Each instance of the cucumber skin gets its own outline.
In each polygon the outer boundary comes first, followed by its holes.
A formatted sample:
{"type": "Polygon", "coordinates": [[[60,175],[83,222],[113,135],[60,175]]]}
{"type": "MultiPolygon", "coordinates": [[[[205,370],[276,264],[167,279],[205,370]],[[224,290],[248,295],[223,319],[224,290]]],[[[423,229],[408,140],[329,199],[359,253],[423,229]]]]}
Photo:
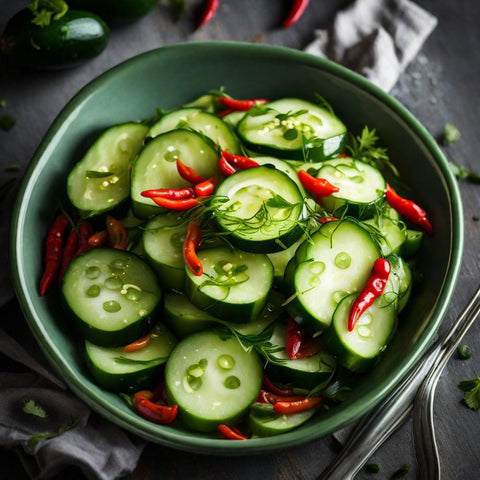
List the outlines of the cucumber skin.
{"type": "Polygon", "coordinates": [[[23,66],[43,69],[55,69],[72,67],[98,55],[106,48],[109,38],[110,30],[106,23],[99,17],[89,12],[74,10],[70,10],[58,20],[53,20],[47,27],[40,27],[31,23],[33,16],[29,9],[24,9],[11,18],[4,31],[1,41],[1,49],[3,54],[13,62],[23,66]],[[32,46],[36,44],[39,48],[32,46]]]}

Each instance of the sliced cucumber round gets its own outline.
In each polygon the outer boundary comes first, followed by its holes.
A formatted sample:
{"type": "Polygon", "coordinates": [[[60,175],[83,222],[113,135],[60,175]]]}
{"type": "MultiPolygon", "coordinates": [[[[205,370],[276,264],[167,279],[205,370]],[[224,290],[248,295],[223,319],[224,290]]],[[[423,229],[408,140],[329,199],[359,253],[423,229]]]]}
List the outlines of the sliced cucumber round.
{"type": "Polygon", "coordinates": [[[132,164],[143,145],[144,138],[148,130],[146,126],[134,123],[125,123],[107,129],[93,144],[82,159],[71,171],[67,180],[67,191],[70,201],[81,213],[83,217],[94,216],[114,208],[129,197],[130,189],[130,172],[132,164]]]}
{"type": "Polygon", "coordinates": [[[401,221],[395,220],[382,215],[376,215],[372,218],[364,221],[365,224],[370,225],[378,230],[381,240],[381,248],[383,256],[399,253],[403,244],[406,240],[407,232],[405,224],[401,221]]]}
{"type": "Polygon", "coordinates": [[[222,230],[229,233],[229,239],[232,244],[243,250],[252,252],[269,253],[283,250],[297,241],[303,234],[302,224],[305,215],[304,198],[295,182],[286,174],[275,168],[264,166],[241,171],[230,176],[223,182],[219,186],[212,201],[214,209],[214,218],[222,230]]]}
{"type": "Polygon", "coordinates": [[[195,430],[207,432],[216,430],[218,424],[234,425],[258,396],[262,384],[263,374],[262,365],[255,351],[251,350],[247,352],[235,337],[222,337],[217,332],[207,330],[190,335],[178,343],[168,359],[165,372],[166,386],[170,403],[178,404],[180,417],[186,425],[195,430]]]}
{"type": "Polygon", "coordinates": [[[203,177],[208,178],[218,173],[218,154],[212,142],[200,134],[189,130],[177,129],[159,135],[145,145],[135,162],[132,169],[131,194],[133,210],[136,215],[142,218],[147,218],[166,211],[155,204],[153,200],[142,196],[141,192],[145,190],[167,188],[179,188],[191,185],[179,176],[175,160],[179,159],[188,166],[193,167],[196,172],[203,177]]]}
{"type": "Polygon", "coordinates": [[[148,333],[153,323],[153,316],[162,299],[162,292],[155,274],[149,265],[134,254],[115,249],[103,248],[94,248],[78,256],[71,261],[64,275],[62,286],[62,294],[66,304],[76,320],[77,327],[87,340],[99,346],[114,347],[126,345],[148,333]]]}
{"type": "Polygon", "coordinates": [[[380,205],[384,198],[386,187],[385,179],[379,170],[361,161],[346,157],[334,159],[326,161],[318,172],[317,177],[325,179],[340,189],[339,191],[328,196],[322,198],[322,204],[325,209],[333,215],[339,217],[346,214],[362,219],[371,217],[376,211],[376,207],[380,205]]]}
{"type": "Polygon", "coordinates": [[[197,131],[209,138],[214,144],[218,145],[224,150],[237,154],[241,152],[241,145],[236,135],[232,130],[230,126],[215,114],[207,112],[199,108],[182,108],[168,113],[161,117],[150,129],[147,135],[149,137],[155,137],[160,134],[179,128],[190,129],[197,131]]]}
{"type": "Polygon", "coordinates": [[[266,255],[249,253],[224,247],[219,247],[199,251],[198,255],[203,266],[204,274],[198,277],[186,267],[186,292],[193,304],[200,308],[221,319],[233,322],[246,323],[250,322],[258,316],[267,303],[269,294],[273,281],[273,266],[266,255]]]}
{"type": "Polygon", "coordinates": [[[291,316],[309,332],[313,334],[326,330],[331,324],[333,313],[339,301],[350,293],[361,290],[370,276],[371,270],[375,261],[380,255],[378,244],[373,239],[367,229],[363,228],[360,222],[353,220],[346,219],[339,221],[332,221],[325,224],[299,247],[296,254],[287,267],[285,278],[286,296],[290,299],[286,307],[291,316]]]}
{"type": "Polygon", "coordinates": [[[401,245],[400,254],[404,257],[408,258],[413,256],[418,253],[422,245],[423,239],[425,234],[421,231],[412,229],[407,229],[405,242],[401,245]]]}
{"type": "Polygon", "coordinates": [[[360,317],[352,332],[348,332],[348,320],[351,307],[357,295],[355,293],[344,298],[339,304],[334,313],[332,325],[324,335],[324,343],[328,350],[335,355],[339,363],[346,368],[355,372],[363,372],[369,369],[377,359],[379,355],[386,347],[395,330],[396,324],[395,306],[391,303],[386,303],[382,297],[376,299],[373,303],[360,317]]]}
{"type": "Polygon", "coordinates": [[[398,296],[396,306],[397,313],[400,313],[405,307],[410,297],[412,288],[413,280],[412,272],[409,265],[403,258],[398,255],[389,255],[386,259],[390,262],[391,268],[391,272],[390,276],[397,278],[398,286],[398,296]]]}
{"type": "Polygon", "coordinates": [[[316,162],[335,156],[343,150],[346,133],[346,127],[336,116],[326,109],[320,106],[302,99],[294,98],[285,98],[262,105],[258,105],[247,112],[237,126],[237,131],[241,139],[249,149],[255,152],[296,160],[302,160],[306,157],[308,161],[316,162]]]}
{"type": "Polygon", "coordinates": [[[97,346],[87,340],[85,346],[87,365],[91,375],[98,384],[109,390],[117,392],[130,392],[154,386],[155,382],[160,378],[163,372],[163,366],[176,343],[176,339],[164,325],[157,323],[151,333],[148,345],[139,350],[131,352],[125,351],[124,347],[108,348],[97,346]]]}

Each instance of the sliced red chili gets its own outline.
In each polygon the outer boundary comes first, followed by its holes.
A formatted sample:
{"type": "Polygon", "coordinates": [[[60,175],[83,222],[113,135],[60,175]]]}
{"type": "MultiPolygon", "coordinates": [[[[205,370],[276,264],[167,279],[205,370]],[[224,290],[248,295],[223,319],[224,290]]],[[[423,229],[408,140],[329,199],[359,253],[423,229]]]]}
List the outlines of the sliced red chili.
{"type": "Polygon", "coordinates": [[[299,179],[304,187],[313,194],[316,198],[329,196],[331,194],[339,191],[338,187],[332,184],[327,180],[323,178],[318,178],[311,175],[305,170],[301,169],[298,173],[299,179]]]}
{"type": "Polygon", "coordinates": [[[218,97],[217,99],[219,103],[220,103],[231,112],[234,111],[247,111],[253,107],[258,104],[264,104],[270,101],[265,99],[260,98],[252,99],[239,100],[226,97],[218,97]]]}
{"type": "Polygon", "coordinates": [[[293,389],[289,388],[280,388],[273,384],[270,380],[266,375],[264,375],[263,380],[263,389],[267,391],[276,395],[282,396],[286,396],[293,395],[293,389]]]}
{"type": "Polygon", "coordinates": [[[418,205],[412,201],[402,197],[387,183],[386,187],[386,199],[390,206],[412,223],[418,226],[427,232],[428,235],[433,235],[433,229],[431,224],[427,218],[426,212],[418,205]]]}
{"type": "Polygon", "coordinates": [[[105,245],[107,241],[107,237],[108,235],[106,230],[102,230],[91,235],[88,239],[88,244],[92,247],[100,247],[105,245]]]}
{"type": "Polygon", "coordinates": [[[308,410],[317,406],[323,401],[323,398],[318,396],[310,396],[312,397],[307,397],[301,400],[291,401],[280,401],[276,402],[273,406],[273,410],[278,413],[285,414],[289,414],[296,413],[308,410]]]}
{"type": "Polygon", "coordinates": [[[151,334],[150,333],[145,336],[123,347],[124,352],[132,352],[140,350],[146,347],[150,342],[151,338],[151,334]]]}
{"type": "Polygon", "coordinates": [[[222,155],[229,164],[240,169],[247,169],[261,166],[257,162],[250,158],[244,156],[231,154],[231,153],[222,149],[222,155]]]}
{"type": "Polygon", "coordinates": [[[219,0],[206,0],[204,6],[203,10],[198,23],[198,28],[208,23],[213,17],[217,10],[219,6],[219,0]]]}
{"type": "Polygon", "coordinates": [[[287,396],[275,394],[261,388],[258,398],[257,397],[257,402],[262,403],[269,403],[273,405],[280,401],[289,402],[300,401],[306,398],[304,395],[287,395],[287,396]]]}
{"type": "Polygon", "coordinates": [[[215,189],[217,182],[217,176],[213,176],[203,182],[199,183],[194,186],[194,191],[197,197],[206,197],[212,195],[215,189]]]}
{"type": "Polygon", "coordinates": [[[235,173],[236,173],[236,169],[229,163],[223,155],[222,155],[219,160],[218,165],[221,172],[224,176],[229,176],[235,173]]]}
{"type": "Polygon", "coordinates": [[[144,418],[158,424],[168,424],[174,421],[178,413],[178,405],[171,405],[173,406],[155,404],[153,400],[154,396],[153,392],[147,390],[143,390],[134,394],[132,401],[135,411],[144,418]]]}
{"type": "Polygon", "coordinates": [[[44,296],[47,292],[55,279],[60,267],[61,263],[64,237],[66,229],[69,223],[68,217],[62,212],[55,220],[48,232],[46,240],[45,265],[44,271],[40,280],[39,291],[40,296],[44,296]]]}
{"type": "Polygon", "coordinates": [[[236,111],[237,110],[231,109],[226,109],[221,112],[217,113],[217,116],[221,118],[225,117],[227,115],[236,111]]]}
{"type": "Polygon", "coordinates": [[[247,436],[243,434],[237,429],[230,428],[228,425],[223,424],[219,424],[217,428],[219,433],[226,439],[233,440],[247,440],[248,438],[247,436]]]}
{"type": "Polygon", "coordinates": [[[176,199],[170,199],[159,197],[153,197],[152,200],[158,205],[162,207],[170,210],[183,211],[188,210],[200,204],[196,198],[176,199]]]}
{"type": "Polygon", "coordinates": [[[74,258],[77,252],[78,248],[78,232],[74,229],[72,229],[69,234],[65,243],[63,250],[62,259],[59,273],[58,278],[59,285],[61,285],[63,278],[65,272],[72,259],[74,258]]]}
{"type": "Polygon", "coordinates": [[[176,164],[178,173],[182,178],[188,182],[193,184],[197,184],[205,181],[206,178],[198,174],[193,168],[188,166],[184,164],[181,160],[177,159],[176,164]]]}
{"type": "Polygon", "coordinates": [[[78,255],[92,248],[88,241],[90,237],[94,234],[94,230],[91,222],[87,220],[83,220],[79,226],[78,235],[78,247],[77,251],[75,255],[78,255]]]}
{"type": "Polygon", "coordinates": [[[298,352],[302,344],[303,338],[303,331],[295,320],[289,317],[287,325],[286,338],[286,350],[288,355],[290,359],[295,359],[298,352]]]}
{"type": "Polygon", "coordinates": [[[185,263],[192,272],[197,276],[201,276],[203,273],[203,266],[197,254],[197,249],[201,241],[202,237],[202,231],[197,222],[192,220],[188,225],[186,237],[183,246],[183,255],[185,263]]]}
{"type": "Polygon", "coordinates": [[[295,357],[297,359],[308,358],[322,351],[322,343],[320,338],[304,338],[300,347],[295,357]]]}
{"type": "Polygon", "coordinates": [[[348,158],[348,155],[344,152],[340,153],[338,156],[337,154],[337,158],[348,158]]]}
{"type": "Polygon", "coordinates": [[[329,216],[322,216],[324,217],[319,217],[319,222],[323,224],[327,223],[331,221],[335,221],[339,219],[337,217],[329,216]]]}
{"type": "Polygon", "coordinates": [[[106,220],[107,239],[107,243],[110,247],[121,250],[127,250],[127,234],[126,230],[121,221],[117,220],[112,215],[107,215],[106,220]]]}
{"type": "Polygon", "coordinates": [[[284,28],[291,26],[297,22],[301,17],[305,11],[309,3],[309,0],[294,0],[290,11],[287,16],[284,20],[282,24],[284,28]]]}
{"type": "Polygon", "coordinates": [[[372,273],[365,286],[353,302],[349,315],[348,324],[348,330],[351,331],[354,329],[356,323],[362,314],[373,302],[377,298],[382,294],[388,279],[391,270],[391,266],[387,259],[378,258],[374,264],[372,273]]]}
{"type": "Polygon", "coordinates": [[[143,197],[150,198],[159,197],[157,198],[176,199],[183,199],[190,198],[194,197],[195,193],[192,187],[185,187],[184,188],[174,189],[169,188],[161,189],[153,189],[142,191],[141,194],[143,197]]]}

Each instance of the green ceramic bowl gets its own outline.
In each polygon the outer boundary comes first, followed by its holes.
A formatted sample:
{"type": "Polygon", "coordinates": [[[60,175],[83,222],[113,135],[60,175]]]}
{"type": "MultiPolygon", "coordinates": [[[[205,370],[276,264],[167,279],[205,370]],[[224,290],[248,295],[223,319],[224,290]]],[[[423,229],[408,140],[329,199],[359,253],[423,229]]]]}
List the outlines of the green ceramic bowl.
{"type": "Polygon", "coordinates": [[[67,105],[53,124],[35,155],[25,176],[16,204],[12,231],[11,254],[16,291],[30,326],[46,355],[73,392],[104,417],[149,440],[182,450],[220,454],[244,454],[267,452],[298,445],[328,434],[357,419],[375,406],[420,358],[433,338],[447,310],[459,272],[463,246],[463,226],[461,200],[455,181],[436,143],[421,124],[399,103],[363,78],[333,63],[290,49],[250,44],[216,42],[183,44],[151,51],[130,60],[105,73],[81,90],[67,105]],[[402,317],[395,339],[380,363],[359,382],[351,399],[325,414],[319,415],[298,429],[276,437],[237,442],[226,441],[214,436],[186,431],[174,426],[160,426],[147,422],[132,412],[119,397],[100,388],[89,377],[75,337],[65,325],[66,319],[55,295],[39,298],[37,288],[42,269],[43,241],[54,214],[51,207],[63,196],[67,174],[94,137],[103,129],[113,124],[152,116],[155,108],[172,109],[222,85],[230,95],[238,98],[295,96],[312,99],[317,92],[327,99],[352,131],[359,132],[365,124],[376,128],[406,184],[412,188],[415,198],[428,212],[435,230],[434,237],[426,238],[418,263],[424,276],[402,317]]]}

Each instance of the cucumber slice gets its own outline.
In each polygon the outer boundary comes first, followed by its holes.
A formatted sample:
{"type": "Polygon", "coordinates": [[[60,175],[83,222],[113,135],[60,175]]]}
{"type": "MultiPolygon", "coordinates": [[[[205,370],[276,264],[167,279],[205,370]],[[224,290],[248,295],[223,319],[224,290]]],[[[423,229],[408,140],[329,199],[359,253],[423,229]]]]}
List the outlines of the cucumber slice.
{"type": "Polygon", "coordinates": [[[144,251],[146,256],[158,275],[162,288],[183,291],[184,287],[185,271],[185,265],[183,255],[183,245],[186,235],[188,225],[183,220],[183,215],[176,212],[170,212],[156,217],[147,223],[142,238],[144,251]]]}
{"type": "Polygon", "coordinates": [[[244,111],[234,111],[222,117],[223,121],[227,123],[231,128],[236,129],[240,121],[244,116],[246,112],[244,111]]]}
{"type": "Polygon", "coordinates": [[[418,253],[421,247],[425,233],[421,231],[412,229],[407,229],[405,242],[402,244],[400,252],[401,255],[408,258],[413,256],[418,253]]]}
{"type": "Polygon", "coordinates": [[[328,350],[337,357],[338,362],[347,369],[356,372],[365,372],[374,364],[380,354],[386,347],[395,330],[396,324],[395,306],[391,303],[386,303],[382,297],[376,299],[373,303],[361,316],[352,332],[348,332],[348,319],[352,304],[356,297],[356,293],[344,298],[339,304],[334,313],[332,325],[324,335],[324,343],[328,350]]]}
{"type": "Polygon", "coordinates": [[[197,131],[209,138],[214,144],[219,145],[222,149],[227,150],[233,154],[237,154],[241,152],[241,145],[236,135],[232,130],[229,125],[220,118],[212,113],[207,112],[199,108],[182,108],[168,113],[161,117],[162,118],[151,127],[147,135],[149,137],[155,137],[160,134],[179,128],[190,129],[197,131]]]}
{"type": "Polygon", "coordinates": [[[296,98],[285,98],[267,104],[254,107],[242,118],[237,127],[237,131],[241,139],[249,149],[258,153],[296,160],[304,160],[305,153],[308,161],[316,162],[335,156],[343,150],[346,133],[346,127],[337,117],[327,110],[308,101],[296,98]]]}
{"type": "Polygon", "coordinates": [[[378,230],[382,239],[381,244],[382,255],[387,256],[393,254],[399,253],[403,244],[406,240],[407,234],[406,226],[402,221],[394,220],[388,217],[381,215],[376,215],[372,218],[364,221],[365,224],[370,225],[378,230]]]}
{"type": "Polygon", "coordinates": [[[332,221],[325,224],[299,247],[295,256],[288,265],[285,277],[286,295],[290,300],[286,307],[291,316],[307,331],[313,334],[326,330],[330,326],[333,313],[339,301],[348,294],[362,289],[369,277],[375,260],[380,256],[379,246],[373,239],[368,230],[362,227],[360,222],[350,219],[339,221],[332,221]]]}
{"type": "Polygon", "coordinates": [[[186,292],[193,304],[202,309],[206,309],[211,314],[223,320],[238,323],[248,323],[258,316],[267,303],[269,294],[273,281],[273,266],[265,255],[232,250],[225,247],[219,247],[199,251],[198,256],[203,265],[204,273],[200,276],[195,275],[186,267],[186,292]]]}
{"type": "Polygon", "coordinates": [[[212,200],[212,205],[214,209],[214,218],[222,230],[229,233],[229,239],[232,244],[243,250],[251,252],[270,253],[285,249],[297,241],[303,234],[302,224],[305,214],[304,199],[296,183],[284,173],[274,168],[263,166],[240,171],[230,176],[220,184],[212,200]]]}
{"type": "Polygon", "coordinates": [[[302,183],[299,180],[297,172],[294,167],[284,160],[279,159],[271,156],[258,156],[253,158],[256,162],[263,166],[267,166],[269,165],[274,167],[278,170],[285,173],[288,177],[294,181],[301,192],[302,196],[305,196],[305,190],[302,183]]]}
{"type": "Polygon", "coordinates": [[[282,348],[277,351],[273,351],[269,353],[270,361],[267,367],[270,378],[276,380],[282,384],[288,384],[300,388],[312,389],[329,379],[335,370],[336,366],[336,361],[334,357],[326,351],[322,351],[310,357],[290,360],[285,349],[286,343],[286,325],[277,322],[269,342],[274,346],[282,348]]]}
{"type": "Polygon", "coordinates": [[[131,352],[125,352],[123,347],[111,348],[100,347],[86,340],[85,347],[87,366],[91,375],[98,384],[109,390],[116,392],[130,392],[153,386],[163,373],[162,365],[166,363],[168,357],[176,343],[176,339],[164,325],[157,323],[151,333],[150,341],[147,346],[137,351],[131,352]]]}
{"type": "Polygon", "coordinates": [[[251,335],[255,336],[259,335],[278,318],[282,310],[282,305],[284,298],[278,291],[271,290],[267,303],[259,316],[247,324],[241,324],[221,320],[200,309],[191,303],[185,295],[171,292],[165,295],[164,309],[165,319],[176,335],[182,338],[192,333],[212,327],[216,324],[221,324],[242,335],[251,335]]]}
{"type": "Polygon", "coordinates": [[[235,337],[222,337],[217,332],[208,330],[193,334],[179,342],[168,359],[165,372],[166,386],[170,403],[179,404],[179,416],[185,424],[195,430],[206,432],[215,431],[219,423],[232,425],[240,419],[249,406],[258,397],[262,383],[263,375],[262,364],[254,350],[246,351],[235,337]]]}
{"type": "Polygon", "coordinates": [[[125,123],[107,129],[93,144],[82,159],[71,171],[67,180],[67,191],[70,201],[81,213],[83,217],[94,216],[114,208],[129,197],[130,189],[130,172],[132,163],[142,147],[145,136],[148,130],[146,126],[134,123],[125,123]]]}
{"type": "Polygon", "coordinates": [[[409,265],[403,258],[398,255],[389,255],[386,259],[390,262],[391,268],[391,272],[390,276],[394,276],[397,280],[398,284],[398,296],[396,306],[397,313],[400,313],[405,307],[410,297],[412,288],[413,280],[412,272],[409,265]]]}
{"type": "Polygon", "coordinates": [[[318,172],[317,177],[324,178],[334,185],[338,187],[339,191],[321,199],[324,208],[334,216],[340,217],[346,214],[362,219],[369,218],[375,213],[377,208],[383,200],[386,188],[385,180],[380,171],[369,165],[361,161],[346,157],[330,160],[325,162],[318,172]]]}
{"type": "Polygon", "coordinates": [[[301,412],[289,414],[282,414],[276,413],[273,409],[273,404],[255,403],[250,407],[248,421],[249,428],[254,436],[263,437],[278,435],[289,431],[299,426],[307,421],[316,413],[317,409],[314,408],[301,412]]]}
{"type": "Polygon", "coordinates": [[[285,270],[287,266],[289,261],[294,257],[297,249],[303,242],[305,239],[303,236],[292,245],[286,249],[273,253],[266,254],[272,263],[274,270],[274,283],[280,287],[283,286],[285,270]]]}
{"type": "Polygon", "coordinates": [[[193,167],[199,175],[208,178],[218,173],[218,154],[211,142],[200,134],[188,130],[178,129],[160,135],[152,140],[144,147],[133,165],[132,176],[131,195],[134,214],[142,218],[147,218],[165,211],[151,200],[141,196],[141,192],[149,189],[172,188],[180,188],[191,185],[178,175],[176,160],[179,159],[188,166],[193,167]]]}
{"type": "Polygon", "coordinates": [[[66,304],[73,315],[79,330],[87,340],[99,346],[114,347],[126,345],[148,333],[152,326],[154,314],[162,299],[162,293],[155,274],[148,264],[134,254],[115,249],[94,248],[73,259],[65,272],[62,285],[62,294],[66,304]]]}

